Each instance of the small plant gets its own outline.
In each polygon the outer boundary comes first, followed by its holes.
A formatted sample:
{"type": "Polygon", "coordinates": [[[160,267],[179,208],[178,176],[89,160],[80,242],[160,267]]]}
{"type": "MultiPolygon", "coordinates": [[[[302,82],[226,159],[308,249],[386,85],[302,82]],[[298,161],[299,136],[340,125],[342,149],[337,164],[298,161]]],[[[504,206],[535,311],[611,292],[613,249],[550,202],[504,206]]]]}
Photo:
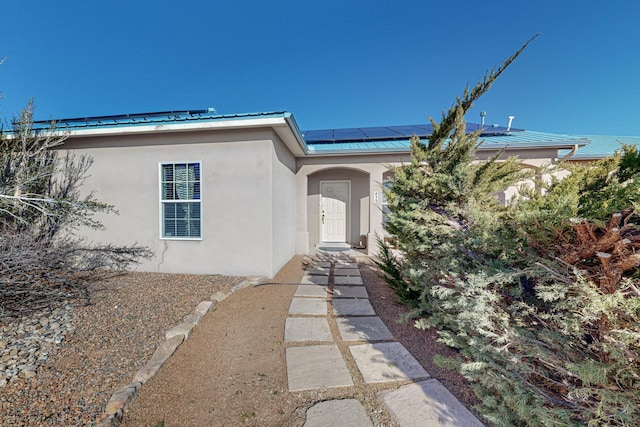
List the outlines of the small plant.
{"type": "Polygon", "coordinates": [[[251,419],[256,417],[256,413],[254,412],[242,412],[242,416],[241,414],[244,423],[248,422],[251,419]]]}

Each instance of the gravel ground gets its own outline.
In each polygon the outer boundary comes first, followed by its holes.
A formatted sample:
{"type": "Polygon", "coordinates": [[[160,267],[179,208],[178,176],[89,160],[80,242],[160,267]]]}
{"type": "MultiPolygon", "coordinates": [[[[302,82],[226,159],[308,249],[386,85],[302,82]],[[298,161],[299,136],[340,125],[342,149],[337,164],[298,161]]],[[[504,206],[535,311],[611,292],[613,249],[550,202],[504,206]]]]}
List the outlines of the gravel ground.
{"type": "Polygon", "coordinates": [[[138,396],[125,413],[123,427],[163,426],[168,427],[234,426],[238,425],[284,427],[301,425],[299,420],[304,420],[306,398],[288,392],[283,345],[284,324],[292,297],[304,272],[300,257],[294,257],[269,283],[240,290],[219,303],[204,318],[156,375],[143,385],[138,396]]]}
{"type": "MultiPolygon", "coordinates": [[[[395,426],[376,394],[385,386],[373,387],[358,383],[354,388],[332,389],[293,393],[287,391],[283,344],[284,323],[291,298],[303,272],[302,257],[295,257],[274,279],[272,284],[243,289],[219,304],[209,313],[154,378],[147,382],[125,415],[124,426],[192,426],[215,425],[299,426],[304,422],[306,409],[319,401],[353,396],[362,402],[376,426],[395,426]]],[[[129,273],[94,289],[92,305],[76,307],[72,310],[75,329],[39,368],[37,377],[30,379],[18,378],[0,389],[0,426],[78,426],[91,425],[101,421],[106,403],[114,391],[130,383],[134,373],[145,363],[164,338],[164,332],[182,321],[203,300],[207,299],[217,290],[228,289],[244,279],[213,276],[129,273]]],[[[360,270],[376,313],[387,325],[396,339],[408,349],[433,377],[439,380],[468,408],[477,402],[473,393],[460,375],[440,368],[433,363],[433,355],[438,354],[454,356],[456,352],[437,342],[435,331],[423,331],[396,321],[408,309],[397,302],[395,295],[378,276],[378,272],[370,262],[360,262],[360,270]]]]}
{"type": "Polygon", "coordinates": [[[0,388],[0,426],[87,426],[101,420],[106,403],[115,390],[128,384],[137,370],[145,363],[164,339],[164,332],[179,323],[203,300],[208,299],[216,291],[230,288],[244,279],[237,277],[232,278],[214,275],[179,275],[144,273],[130,273],[113,278],[93,289],[91,305],[74,307],[72,312],[75,329],[58,348],[52,350],[46,363],[39,367],[37,376],[30,379],[18,378],[0,388]]]}
{"type": "MultiPolygon", "coordinates": [[[[302,275],[299,256],[284,267],[271,283],[243,289],[220,303],[210,312],[156,375],[143,386],[138,396],[124,416],[124,427],[162,426],[167,427],[200,426],[303,426],[306,410],[315,403],[331,399],[354,398],[361,402],[376,427],[393,427],[397,426],[378,396],[379,391],[393,389],[402,383],[365,384],[352,360],[345,359],[354,379],[354,387],[330,388],[296,392],[288,392],[283,338],[284,324],[292,297],[302,275]]],[[[439,368],[433,362],[433,356],[438,353],[453,356],[454,352],[436,341],[436,334],[431,331],[421,331],[410,325],[397,323],[397,318],[408,309],[397,302],[395,295],[378,276],[374,267],[367,263],[360,263],[360,269],[372,303],[381,319],[386,323],[396,339],[407,347],[431,374],[445,385],[465,405],[472,405],[475,401],[463,378],[456,373],[439,368]]],[[[348,354],[344,343],[337,342],[343,354],[348,354]]],[[[330,328],[336,329],[335,320],[329,316],[330,328]]]]}

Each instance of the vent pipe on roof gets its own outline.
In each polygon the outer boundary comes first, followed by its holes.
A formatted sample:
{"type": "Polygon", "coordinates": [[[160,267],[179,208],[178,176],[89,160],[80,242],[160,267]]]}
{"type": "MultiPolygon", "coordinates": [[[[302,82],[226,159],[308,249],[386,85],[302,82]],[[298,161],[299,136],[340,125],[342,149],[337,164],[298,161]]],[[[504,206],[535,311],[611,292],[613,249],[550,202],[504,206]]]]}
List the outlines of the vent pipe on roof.
{"type": "Polygon", "coordinates": [[[485,118],[487,113],[485,111],[481,111],[480,113],[481,121],[481,125],[484,126],[485,122],[485,118]]]}
{"type": "Polygon", "coordinates": [[[509,132],[511,127],[512,122],[515,117],[516,116],[508,116],[509,120],[507,128],[507,130],[505,131],[509,132]]]}

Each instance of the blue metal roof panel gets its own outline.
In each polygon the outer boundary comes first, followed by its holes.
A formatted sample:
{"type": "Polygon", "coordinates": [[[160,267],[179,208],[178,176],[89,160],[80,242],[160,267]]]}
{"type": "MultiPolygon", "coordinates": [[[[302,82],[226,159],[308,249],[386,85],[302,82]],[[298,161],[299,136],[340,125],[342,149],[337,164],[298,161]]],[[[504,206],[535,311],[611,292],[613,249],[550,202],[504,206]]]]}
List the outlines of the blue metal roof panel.
{"type": "Polygon", "coordinates": [[[552,145],[563,146],[561,145],[585,144],[589,142],[588,138],[580,136],[561,134],[555,134],[533,131],[522,131],[524,132],[512,133],[504,135],[499,135],[486,137],[482,137],[478,140],[483,141],[483,145],[511,145],[515,144],[524,148],[534,148],[541,145],[547,146],[552,145]]]}
{"type": "MultiPolygon", "coordinates": [[[[482,143],[480,150],[509,148],[532,149],[547,147],[568,147],[576,144],[585,145],[590,142],[587,138],[578,136],[562,135],[531,131],[520,131],[504,135],[484,136],[478,140],[482,143]]],[[[361,152],[365,153],[386,152],[410,152],[410,138],[399,139],[364,141],[323,142],[306,141],[310,154],[333,154],[361,152]]]]}
{"type": "Polygon", "coordinates": [[[385,152],[389,151],[394,152],[408,152],[410,147],[409,140],[392,140],[390,141],[360,142],[339,142],[328,144],[315,144],[307,142],[307,146],[310,154],[346,153],[349,152],[365,152],[369,153],[374,152],[385,152]]]}
{"type": "MultiPolygon", "coordinates": [[[[579,149],[576,154],[570,158],[574,160],[591,160],[604,158],[613,155],[615,151],[621,148],[623,143],[629,145],[635,145],[640,146],[640,136],[618,136],[596,135],[586,135],[585,137],[589,139],[592,142],[586,146],[579,149]]],[[[563,151],[560,155],[568,153],[563,151]]]]}
{"type": "MultiPolygon", "coordinates": [[[[424,139],[434,131],[431,124],[316,130],[300,132],[294,122],[293,132],[303,136],[309,154],[348,154],[386,152],[408,152],[410,148],[410,137],[416,135],[424,139]]],[[[596,143],[581,149],[575,157],[590,155],[597,156],[601,153],[610,154],[619,146],[618,141],[625,141],[629,143],[640,143],[640,137],[617,137],[595,136],[583,137],[510,129],[508,133],[506,128],[494,126],[487,126],[469,123],[466,132],[473,132],[479,129],[484,130],[480,140],[483,144],[480,149],[500,149],[506,147],[528,149],[543,147],[567,147],[575,144],[584,145],[589,143],[589,139],[593,139],[596,143]]],[[[283,111],[231,114],[218,114],[212,109],[205,110],[188,110],[77,118],[54,120],[58,129],[69,130],[92,128],[109,128],[125,126],[140,126],[156,124],[242,120],[261,118],[282,118],[293,120],[291,113],[283,111]]],[[[52,121],[34,121],[34,129],[48,129],[52,121]]]]}
{"type": "Polygon", "coordinates": [[[233,114],[218,114],[213,110],[182,110],[180,111],[173,111],[117,115],[103,116],[96,116],[81,118],[74,118],[34,121],[33,126],[34,130],[42,130],[49,129],[52,122],[55,122],[57,129],[64,130],[73,130],[91,128],[109,128],[125,126],[141,126],[153,124],[160,124],[188,122],[204,122],[234,120],[244,120],[260,118],[269,118],[278,117],[287,118],[291,116],[291,113],[283,111],[233,114]]]}

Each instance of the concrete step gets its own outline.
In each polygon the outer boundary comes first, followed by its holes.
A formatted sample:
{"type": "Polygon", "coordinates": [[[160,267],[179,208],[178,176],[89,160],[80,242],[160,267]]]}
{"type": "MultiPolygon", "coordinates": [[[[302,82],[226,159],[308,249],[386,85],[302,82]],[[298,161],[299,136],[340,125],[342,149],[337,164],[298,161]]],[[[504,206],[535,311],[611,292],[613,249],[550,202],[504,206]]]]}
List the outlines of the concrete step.
{"type": "Polygon", "coordinates": [[[354,427],[373,427],[371,420],[367,415],[362,404],[357,399],[343,399],[339,400],[331,400],[318,403],[308,409],[306,422],[302,427],[339,427],[343,426],[354,427]]]}
{"type": "Polygon", "coordinates": [[[331,345],[319,345],[299,347],[290,347],[286,348],[286,359],[288,378],[289,391],[297,391],[314,389],[326,387],[343,387],[354,386],[351,375],[337,345],[333,344],[331,345]]]}
{"type": "Polygon", "coordinates": [[[381,398],[401,427],[483,427],[482,423],[465,407],[436,379],[431,379],[400,387],[396,390],[381,393],[381,398]]]}
{"type": "Polygon", "coordinates": [[[399,342],[390,342],[388,343],[378,343],[349,346],[349,349],[363,378],[366,383],[377,383],[404,380],[419,380],[431,377],[427,372],[413,356],[399,342]]]}

